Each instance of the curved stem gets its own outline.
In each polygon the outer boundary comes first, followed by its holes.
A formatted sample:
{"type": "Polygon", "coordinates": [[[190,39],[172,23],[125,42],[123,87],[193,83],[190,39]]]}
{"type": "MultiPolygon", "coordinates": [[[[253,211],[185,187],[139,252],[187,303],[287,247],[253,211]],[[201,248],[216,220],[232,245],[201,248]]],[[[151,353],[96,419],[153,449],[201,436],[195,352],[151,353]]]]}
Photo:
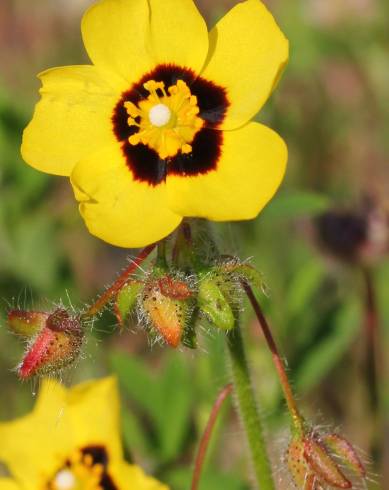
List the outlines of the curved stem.
{"type": "Polygon", "coordinates": [[[231,393],[232,389],[232,384],[228,384],[219,394],[214,404],[202,438],[200,444],[196,458],[191,490],[197,490],[200,480],[204,461],[209,444],[210,439],[216,422],[221,409],[224,402],[231,393]]]}
{"type": "Polygon", "coordinates": [[[144,248],[125,270],[122,273],[112,285],[111,287],[107,289],[89,309],[82,315],[85,318],[94,316],[100,312],[104,307],[121,288],[125,285],[132,273],[134,273],[140,265],[151,253],[155,248],[157,244],[153,244],[144,248]]]}
{"type": "Polygon", "coordinates": [[[236,399],[244,429],[247,437],[250,450],[257,483],[260,490],[274,490],[275,488],[272,472],[267,452],[262,425],[259,415],[255,398],[250,378],[243,340],[238,318],[235,327],[227,337],[227,342],[231,364],[232,377],[235,388],[236,399]]]}
{"type": "Polygon", "coordinates": [[[273,361],[279,377],[284,394],[292,419],[293,425],[298,431],[303,432],[304,426],[304,422],[302,417],[299,412],[293,393],[286,371],[284,362],[283,362],[272,334],[270,327],[254,294],[251,287],[247,283],[243,282],[243,287],[254,310],[263,333],[272,355],[273,361]]]}

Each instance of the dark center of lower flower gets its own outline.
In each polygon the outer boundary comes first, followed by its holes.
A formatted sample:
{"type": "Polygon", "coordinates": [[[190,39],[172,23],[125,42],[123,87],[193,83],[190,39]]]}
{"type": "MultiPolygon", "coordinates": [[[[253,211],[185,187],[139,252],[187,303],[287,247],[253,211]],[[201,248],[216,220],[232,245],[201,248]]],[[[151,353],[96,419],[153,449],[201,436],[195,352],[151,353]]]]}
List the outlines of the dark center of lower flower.
{"type": "Polygon", "coordinates": [[[90,446],[80,450],[76,451],[55,474],[49,482],[47,486],[48,490],[118,490],[108,472],[108,456],[105,448],[98,446],[90,446]]]}

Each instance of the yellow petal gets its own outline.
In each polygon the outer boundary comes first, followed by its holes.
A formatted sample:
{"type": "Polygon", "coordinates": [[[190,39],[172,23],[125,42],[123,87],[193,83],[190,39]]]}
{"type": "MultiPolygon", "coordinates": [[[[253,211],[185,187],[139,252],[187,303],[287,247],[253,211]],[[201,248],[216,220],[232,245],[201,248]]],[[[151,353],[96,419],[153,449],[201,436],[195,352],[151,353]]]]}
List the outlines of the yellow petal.
{"type": "Polygon", "coordinates": [[[191,177],[169,176],[168,183],[169,205],[174,212],[189,217],[201,217],[216,221],[244,220],[254,218],[273,196],[280,184],[284,175],[287,158],[287,151],[285,143],[274,131],[258,123],[250,123],[241,129],[223,132],[224,141],[222,147],[222,153],[217,165],[217,170],[201,176],[191,177]]]}
{"type": "Polygon", "coordinates": [[[121,489],[132,488],[138,490],[170,490],[167,486],[159,482],[153,478],[146,475],[140,467],[122,462],[110,467],[110,473],[112,474],[113,480],[117,487],[121,489]]]}
{"type": "Polygon", "coordinates": [[[71,178],[76,197],[80,202],[80,211],[90,232],[94,235],[116,246],[132,248],[144,246],[155,242],[169,235],[180,223],[182,218],[167,208],[166,184],[162,183],[154,187],[148,184],[134,180],[131,170],[127,166],[119,144],[117,143],[81,161],[75,168],[71,178]]]}
{"type": "Polygon", "coordinates": [[[44,381],[39,396],[38,400],[33,412],[23,417],[7,423],[0,424],[0,460],[4,461],[17,482],[27,490],[34,490],[38,488],[43,488],[43,484],[66,458],[71,453],[72,447],[71,433],[66,409],[65,390],[60,384],[53,381],[44,381]]]}
{"type": "Polygon", "coordinates": [[[113,140],[111,116],[119,95],[100,77],[99,73],[94,66],[71,66],[47,70],[39,75],[43,85],[40,92],[42,97],[36,107],[33,119],[24,131],[22,149],[22,156],[26,162],[37,169],[48,173],[60,175],[70,175],[75,164],[86,155],[113,140]]]}
{"type": "Polygon", "coordinates": [[[102,445],[107,449],[110,459],[115,460],[121,459],[122,453],[120,438],[120,405],[117,384],[115,378],[110,377],[95,381],[91,381],[80,384],[69,390],[66,399],[68,415],[72,430],[74,447],[79,448],[94,445],[102,445]]]}
{"type": "Polygon", "coordinates": [[[21,489],[14,480],[7,478],[0,478],[0,490],[21,490],[21,489]]]}
{"type": "Polygon", "coordinates": [[[228,98],[231,104],[222,128],[231,129],[241,126],[253,117],[261,108],[266,101],[280,77],[282,71],[288,59],[288,42],[276,23],[273,17],[260,0],[247,0],[236,6],[223,18],[219,22],[210,33],[210,49],[207,65],[202,74],[206,78],[213,81],[227,89],[228,98]]]}
{"type": "Polygon", "coordinates": [[[154,55],[157,63],[173,63],[184,67],[191,68],[197,73],[201,70],[204,64],[208,51],[209,44],[208,39],[208,32],[206,24],[193,1],[194,0],[149,0],[151,15],[151,37],[154,55]]]}
{"type": "Polygon", "coordinates": [[[121,90],[129,89],[132,83],[137,81],[154,67],[150,53],[150,26],[149,22],[150,12],[147,0],[100,0],[89,8],[82,19],[82,33],[85,47],[92,62],[101,69],[109,73],[113,83],[119,83],[118,78],[121,78],[121,90]]]}

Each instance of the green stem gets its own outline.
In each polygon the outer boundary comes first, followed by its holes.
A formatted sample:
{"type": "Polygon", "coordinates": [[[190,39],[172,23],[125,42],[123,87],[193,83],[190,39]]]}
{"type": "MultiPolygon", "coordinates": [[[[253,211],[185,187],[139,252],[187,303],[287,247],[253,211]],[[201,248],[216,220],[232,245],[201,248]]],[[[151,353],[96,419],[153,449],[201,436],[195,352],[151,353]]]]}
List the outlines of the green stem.
{"type": "Polygon", "coordinates": [[[260,490],[274,490],[275,488],[272,472],[267,452],[262,425],[259,415],[251,382],[242,335],[239,323],[239,319],[237,319],[236,326],[227,337],[227,342],[231,364],[232,376],[235,388],[236,398],[242,422],[248,442],[257,483],[260,490]]]}

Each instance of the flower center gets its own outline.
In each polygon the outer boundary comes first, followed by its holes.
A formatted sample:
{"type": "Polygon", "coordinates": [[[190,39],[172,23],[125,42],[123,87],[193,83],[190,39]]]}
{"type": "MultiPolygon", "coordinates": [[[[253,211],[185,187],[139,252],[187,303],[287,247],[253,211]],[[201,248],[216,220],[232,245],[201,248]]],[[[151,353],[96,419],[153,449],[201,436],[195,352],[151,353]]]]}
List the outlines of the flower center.
{"type": "Polygon", "coordinates": [[[167,106],[163,104],[158,104],[151,108],[151,109],[149,113],[149,118],[152,125],[158,127],[162,127],[168,124],[171,118],[171,111],[168,106],[167,106]]]}
{"type": "Polygon", "coordinates": [[[92,454],[85,454],[80,451],[76,451],[66,463],[55,475],[48,484],[47,488],[50,490],[101,490],[105,488],[102,484],[103,479],[106,474],[106,469],[103,464],[94,462],[92,454]]]}
{"type": "Polygon", "coordinates": [[[148,97],[140,101],[137,105],[128,101],[123,104],[129,116],[127,125],[137,127],[138,131],[129,137],[129,143],[135,146],[139,144],[146,145],[157,152],[162,160],[174,157],[179,153],[188,154],[192,152],[191,144],[199,130],[203,127],[203,121],[198,115],[200,111],[196,95],[192,95],[188,86],[183,80],[178,80],[176,84],[169,87],[166,92],[164,83],[150,80],[142,86],[150,93],[148,97]]]}
{"type": "Polygon", "coordinates": [[[65,469],[66,470],[61,470],[56,476],[54,479],[54,487],[58,490],[71,490],[75,488],[77,483],[76,478],[73,472],[69,470],[65,469]]]}

